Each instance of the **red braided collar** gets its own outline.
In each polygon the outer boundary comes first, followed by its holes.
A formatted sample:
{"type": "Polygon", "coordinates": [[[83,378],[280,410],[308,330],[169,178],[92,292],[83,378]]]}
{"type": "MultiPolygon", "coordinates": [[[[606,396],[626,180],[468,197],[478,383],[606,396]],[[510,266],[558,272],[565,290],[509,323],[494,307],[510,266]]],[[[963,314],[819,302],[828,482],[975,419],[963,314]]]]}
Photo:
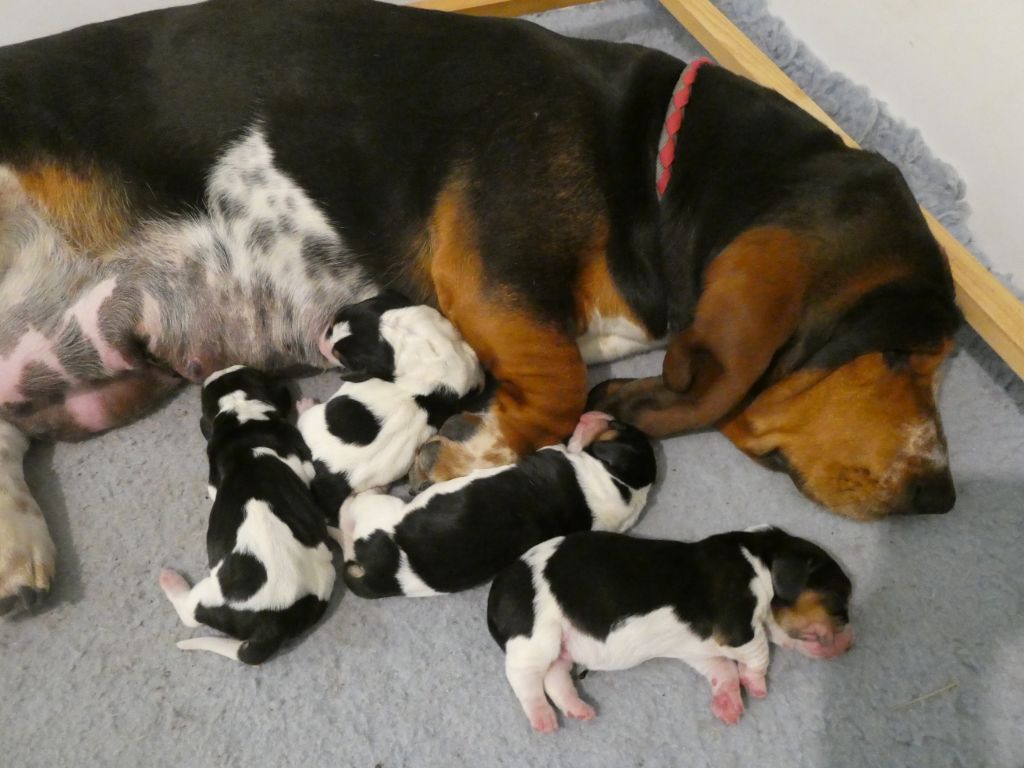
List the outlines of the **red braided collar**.
{"type": "Polygon", "coordinates": [[[671,176],[671,169],[675,156],[677,137],[698,71],[705,65],[714,65],[710,59],[703,57],[690,62],[684,69],[674,89],[667,111],[659,143],[656,168],[656,186],[659,199],[663,197],[671,176]]]}

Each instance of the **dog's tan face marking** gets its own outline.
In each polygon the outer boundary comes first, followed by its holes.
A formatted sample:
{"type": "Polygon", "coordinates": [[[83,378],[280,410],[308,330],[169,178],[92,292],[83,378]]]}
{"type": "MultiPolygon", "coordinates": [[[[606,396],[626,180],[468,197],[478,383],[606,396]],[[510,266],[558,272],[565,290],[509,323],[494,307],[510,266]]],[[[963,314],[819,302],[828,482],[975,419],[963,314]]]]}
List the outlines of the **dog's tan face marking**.
{"type": "Polygon", "coordinates": [[[74,250],[81,254],[99,257],[110,254],[129,235],[133,219],[124,183],[92,166],[77,169],[55,162],[36,162],[15,171],[26,194],[63,235],[74,250]]]}
{"type": "Polygon", "coordinates": [[[947,453],[935,401],[935,378],[952,345],[948,344],[935,353],[910,355],[909,362],[896,371],[887,365],[881,353],[863,355],[833,371],[811,370],[797,372],[766,390],[743,411],[721,425],[722,432],[742,450],[755,458],[776,456],[807,495],[842,515],[861,520],[877,518],[895,512],[909,512],[915,486],[931,477],[948,475],[947,453]]]}

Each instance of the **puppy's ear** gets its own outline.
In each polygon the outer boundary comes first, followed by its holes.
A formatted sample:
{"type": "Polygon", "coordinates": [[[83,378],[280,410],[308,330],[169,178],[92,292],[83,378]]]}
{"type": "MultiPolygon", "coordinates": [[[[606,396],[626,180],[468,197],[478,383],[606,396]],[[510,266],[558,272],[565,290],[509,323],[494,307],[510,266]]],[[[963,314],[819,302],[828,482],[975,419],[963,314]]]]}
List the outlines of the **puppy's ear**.
{"type": "Polygon", "coordinates": [[[774,593],[776,598],[784,603],[789,604],[795,603],[806,586],[812,563],[810,558],[805,555],[786,555],[775,558],[772,564],[771,573],[774,593]]]}
{"type": "Polygon", "coordinates": [[[637,433],[641,440],[629,440],[599,441],[592,443],[584,450],[604,464],[610,474],[636,491],[652,484],[655,480],[657,464],[651,443],[637,433]]]}
{"type": "Polygon", "coordinates": [[[209,441],[212,431],[212,422],[205,414],[200,417],[199,422],[201,431],[205,439],[209,441]]]}

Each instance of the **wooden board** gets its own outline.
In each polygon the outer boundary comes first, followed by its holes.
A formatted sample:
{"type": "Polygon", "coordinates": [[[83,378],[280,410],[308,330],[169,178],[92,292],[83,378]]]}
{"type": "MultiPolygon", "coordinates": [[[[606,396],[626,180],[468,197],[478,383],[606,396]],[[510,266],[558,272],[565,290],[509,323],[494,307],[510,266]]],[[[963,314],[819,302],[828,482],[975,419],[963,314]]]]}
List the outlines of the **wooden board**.
{"type": "MultiPolygon", "coordinates": [[[[922,209],[933,234],[947,254],[957,290],[957,298],[966,319],[979,334],[1020,377],[1024,379],[1024,305],[927,211],[922,209]]],[[[662,4],[705,48],[718,63],[782,94],[835,131],[852,147],[858,146],[840,127],[708,0],[659,0],[662,4]]]]}
{"type": "Polygon", "coordinates": [[[593,2],[598,0],[422,0],[409,4],[413,7],[443,11],[458,12],[470,15],[477,15],[509,17],[541,12],[554,9],[593,2]]]}
{"type": "MultiPolygon", "coordinates": [[[[956,286],[958,302],[968,322],[1019,377],[1024,378],[1024,305],[927,211],[922,209],[929,227],[947,255],[956,286]]],[[[836,132],[852,147],[858,146],[836,123],[708,0],[660,0],[663,6],[691,33],[719,64],[779,92],[836,132]]],[[[573,0],[421,0],[413,6],[486,15],[514,15],[537,12],[579,4],[573,0]]]]}

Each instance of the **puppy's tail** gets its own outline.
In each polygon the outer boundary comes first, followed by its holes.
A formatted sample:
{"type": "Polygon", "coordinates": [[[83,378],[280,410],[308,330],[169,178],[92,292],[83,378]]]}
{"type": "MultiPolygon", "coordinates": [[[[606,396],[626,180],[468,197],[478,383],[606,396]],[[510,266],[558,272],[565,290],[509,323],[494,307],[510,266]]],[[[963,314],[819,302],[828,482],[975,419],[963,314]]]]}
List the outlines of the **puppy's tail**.
{"type": "Polygon", "coordinates": [[[239,640],[233,638],[212,636],[195,638],[180,641],[176,644],[179,649],[187,651],[209,651],[237,661],[239,660],[239,650],[243,643],[239,640]]]}
{"type": "Polygon", "coordinates": [[[253,637],[245,641],[224,637],[202,637],[179,641],[176,646],[181,650],[192,651],[209,651],[251,665],[258,665],[275,653],[279,649],[283,638],[277,634],[261,634],[257,632],[253,637]]]}

